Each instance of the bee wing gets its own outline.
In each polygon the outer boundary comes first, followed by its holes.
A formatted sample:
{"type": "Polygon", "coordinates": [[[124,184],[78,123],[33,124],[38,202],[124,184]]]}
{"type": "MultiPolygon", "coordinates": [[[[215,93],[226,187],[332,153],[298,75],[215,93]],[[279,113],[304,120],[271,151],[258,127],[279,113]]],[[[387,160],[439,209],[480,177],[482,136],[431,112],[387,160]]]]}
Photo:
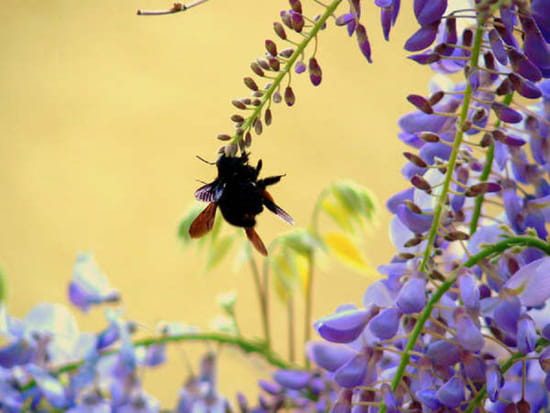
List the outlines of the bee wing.
{"type": "Polygon", "coordinates": [[[223,192],[225,185],[218,182],[217,180],[213,182],[205,185],[197,189],[194,194],[196,199],[200,201],[207,202],[217,202],[220,198],[223,192]]]}
{"type": "Polygon", "coordinates": [[[210,231],[213,227],[215,219],[217,204],[212,202],[194,219],[189,229],[189,233],[191,238],[197,238],[201,237],[210,231]]]}
{"type": "Polygon", "coordinates": [[[275,203],[271,195],[265,189],[262,194],[263,196],[263,202],[265,206],[279,217],[290,224],[294,224],[293,218],[285,211],[277,205],[275,203]]]}
{"type": "Polygon", "coordinates": [[[252,244],[259,253],[265,256],[269,255],[268,254],[267,250],[263,242],[253,227],[246,227],[245,230],[247,237],[252,244]]]}

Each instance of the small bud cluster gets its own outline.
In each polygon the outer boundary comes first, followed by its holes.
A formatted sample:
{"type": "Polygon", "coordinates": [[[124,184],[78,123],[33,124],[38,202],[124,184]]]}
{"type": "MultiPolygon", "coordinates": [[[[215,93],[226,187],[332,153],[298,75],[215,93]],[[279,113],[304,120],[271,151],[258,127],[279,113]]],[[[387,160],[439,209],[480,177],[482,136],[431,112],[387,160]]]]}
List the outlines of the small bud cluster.
{"type": "Polygon", "coordinates": [[[305,58],[305,49],[311,40],[317,41],[317,32],[325,28],[325,23],[330,14],[326,12],[311,19],[304,14],[300,0],[289,0],[290,9],[282,11],[280,15],[281,20],[273,23],[273,29],[279,43],[283,43],[285,47],[280,47],[274,39],[265,39],[265,54],[250,64],[250,68],[255,77],[245,77],[242,81],[251,92],[251,96],[232,100],[233,106],[242,111],[252,112],[248,115],[235,114],[230,117],[236,126],[233,136],[226,134],[220,134],[217,139],[230,142],[218,150],[229,156],[234,156],[239,148],[242,152],[251,145],[253,134],[260,135],[263,131],[263,125],[269,126],[272,121],[271,103],[285,102],[287,106],[293,106],[297,100],[291,84],[291,76],[292,68],[298,74],[308,71],[311,82],[314,86],[318,86],[322,80],[322,70],[316,55],[316,47],[311,57],[305,58]],[[301,42],[292,41],[290,33],[300,34],[301,42]],[[265,85],[259,86],[257,78],[267,79],[265,85]],[[288,79],[287,84],[283,85],[284,78],[288,79]]]}

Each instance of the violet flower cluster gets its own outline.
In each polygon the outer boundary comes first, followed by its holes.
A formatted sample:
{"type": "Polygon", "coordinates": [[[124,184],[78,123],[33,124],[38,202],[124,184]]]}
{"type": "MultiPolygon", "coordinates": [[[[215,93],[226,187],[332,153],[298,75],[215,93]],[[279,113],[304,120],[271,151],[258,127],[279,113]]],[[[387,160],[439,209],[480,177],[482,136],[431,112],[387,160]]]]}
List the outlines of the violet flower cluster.
{"type": "Polygon", "coordinates": [[[430,96],[411,94],[407,98],[417,110],[400,118],[400,139],[413,149],[403,154],[408,161],[401,173],[412,185],[390,199],[386,205],[393,215],[391,236],[397,252],[391,262],[378,268],[385,277],[367,288],[361,309],[347,304],[316,323],[317,332],[329,343],[316,343],[310,357],[330,373],[341,389],[332,412],[464,411],[536,412],[549,410],[550,370],[549,358],[550,316],[546,303],[550,296],[550,246],[546,241],[550,207],[549,164],[550,90],[550,23],[550,2],[541,1],[477,1],[473,9],[447,12],[447,1],[414,1],[414,9],[420,28],[407,41],[404,48],[415,53],[410,58],[442,75],[462,74],[465,80],[456,83],[439,75],[431,86],[430,96]]]}

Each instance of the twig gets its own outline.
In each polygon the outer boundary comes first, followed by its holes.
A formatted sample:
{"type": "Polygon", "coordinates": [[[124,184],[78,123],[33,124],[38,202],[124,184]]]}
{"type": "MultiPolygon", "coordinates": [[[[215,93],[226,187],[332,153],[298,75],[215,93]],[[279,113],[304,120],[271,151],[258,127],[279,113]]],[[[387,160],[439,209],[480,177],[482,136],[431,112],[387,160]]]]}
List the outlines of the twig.
{"type": "Polygon", "coordinates": [[[164,10],[145,10],[141,9],[137,10],[137,15],[155,16],[162,15],[173,14],[186,11],[191,8],[206,2],[209,0],[196,0],[192,2],[185,4],[181,2],[174,2],[171,8],[164,10]]]}

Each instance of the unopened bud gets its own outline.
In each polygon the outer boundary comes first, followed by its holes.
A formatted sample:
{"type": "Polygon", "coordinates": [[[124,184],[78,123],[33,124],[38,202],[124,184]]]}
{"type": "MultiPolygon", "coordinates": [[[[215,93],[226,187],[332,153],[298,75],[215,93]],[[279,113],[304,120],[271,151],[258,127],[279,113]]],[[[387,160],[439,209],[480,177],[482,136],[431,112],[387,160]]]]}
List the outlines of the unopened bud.
{"type": "Polygon", "coordinates": [[[289,58],[294,52],[294,49],[292,48],[287,48],[280,51],[279,55],[285,58],[289,58]]]}
{"type": "Polygon", "coordinates": [[[245,135],[244,140],[245,145],[246,147],[250,147],[252,142],[252,136],[249,130],[245,135]]]}
{"type": "Polygon", "coordinates": [[[244,122],[244,118],[241,115],[235,114],[231,116],[231,120],[236,123],[242,123],[244,122]]]}
{"type": "Polygon", "coordinates": [[[412,94],[407,96],[407,100],[421,111],[424,113],[429,114],[433,114],[433,109],[429,101],[425,98],[419,95],[412,94]]]}
{"type": "Polygon", "coordinates": [[[268,53],[272,56],[277,56],[277,48],[276,43],[269,39],[265,41],[265,47],[268,53]]]}
{"type": "Polygon", "coordinates": [[[273,25],[274,30],[277,35],[283,40],[286,40],[287,38],[286,33],[283,26],[278,22],[274,22],[273,25]]]}
{"type": "Polygon", "coordinates": [[[498,192],[502,189],[502,185],[492,182],[480,182],[482,183],[475,184],[471,186],[465,191],[464,195],[468,197],[474,197],[488,193],[498,192]]]}
{"type": "Polygon", "coordinates": [[[411,182],[413,186],[428,193],[431,193],[431,185],[422,177],[418,175],[414,175],[411,179],[410,182],[411,182]]]}
{"type": "Polygon", "coordinates": [[[262,77],[264,76],[264,72],[257,62],[252,62],[250,66],[252,71],[259,76],[262,77]]]}
{"type": "Polygon", "coordinates": [[[276,71],[276,72],[280,70],[280,64],[279,60],[273,57],[269,57],[268,60],[269,68],[274,71],[276,71]]]}
{"type": "Polygon", "coordinates": [[[235,100],[237,99],[233,100],[232,99],[232,103],[236,108],[241,109],[246,109],[246,105],[240,100],[235,100]]]}
{"type": "Polygon", "coordinates": [[[403,155],[412,163],[416,166],[420,167],[421,168],[425,168],[428,166],[426,162],[420,157],[419,156],[409,152],[404,152],[403,155]]]}
{"type": "Polygon", "coordinates": [[[285,89],[284,96],[285,101],[288,106],[290,106],[294,105],[295,101],[295,96],[293,91],[291,87],[289,86],[288,85],[285,89]]]}
{"type": "Polygon", "coordinates": [[[314,86],[318,86],[321,82],[322,78],[322,71],[316,59],[317,58],[312,57],[309,61],[309,71],[310,79],[312,83],[314,86]]]}
{"type": "Polygon", "coordinates": [[[250,77],[245,77],[243,80],[246,86],[250,89],[254,91],[258,91],[258,87],[255,81],[250,77]]]}
{"type": "Polygon", "coordinates": [[[442,91],[437,91],[428,98],[430,104],[433,105],[437,104],[445,95],[446,94],[442,91]]]}
{"type": "Polygon", "coordinates": [[[255,132],[257,135],[261,135],[263,128],[261,120],[258,118],[257,117],[254,121],[253,125],[255,130],[255,132]]]}
{"type": "Polygon", "coordinates": [[[469,235],[463,232],[459,231],[454,231],[445,235],[445,240],[450,241],[455,241],[459,240],[464,241],[462,240],[467,240],[470,238],[469,235]]]}
{"type": "Polygon", "coordinates": [[[272,120],[272,113],[270,109],[269,108],[265,110],[264,116],[264,120],[266,125],[268,126],[271,124],[272,120]]]}
{"type": "Polygon", "coordinates": [[[231,136],[230,136],[226,134],[220,134],[217,136],[217,140],[218,139],[222,141],[226,141],[231,139],[231,136]]]}
{"type": "Polygon", "coordinates": [[[440,136],[432,132],[419,132],[417,136],[422,140],[426,142],[432,143],[439,142],[440,140],[440,136]]]}

